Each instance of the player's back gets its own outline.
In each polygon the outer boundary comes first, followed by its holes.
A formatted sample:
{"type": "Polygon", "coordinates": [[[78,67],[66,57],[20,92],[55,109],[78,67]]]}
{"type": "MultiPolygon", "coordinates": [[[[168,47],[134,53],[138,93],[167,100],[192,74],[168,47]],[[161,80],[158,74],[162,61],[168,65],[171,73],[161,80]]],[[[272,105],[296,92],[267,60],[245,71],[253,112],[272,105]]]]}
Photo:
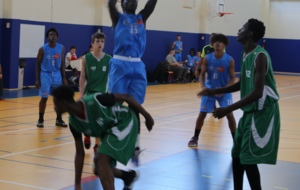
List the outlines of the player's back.
{"type": "Polygon", "coordinates": [[[119,19],[115,29],[111,29],[114,36],[115,46],[114,51],[114,55],[124,56],[129,57],[138,58],[142,57],[143,54],[145,49],[146,43],[146,32],[145,28],[141,14],[136,15],[130,14],[119,14],[119,19]]]}
{"type": "Polygon", "coordinates": [[[41,65],[41,70],[45,72],[55,72],[60,70],[61,64],[61,59],[63,48],[62,44],[56,43],[56,47],[53,48],[49,46],[48,42],[47,44],[46,44],[42,46],[44,53],[41,65]]]}
{"type": "Polygon", "coordinates": [[[225,53],[224,54],[222,58],[218,59],[214,56],[214,53],[209,53],[211,54],[206,55],[207,65],[207,74],[208,74],[206,82],[206,87],[213,89],[215,89],[219,87],[225,87],[229,81],[230,79],[229,68],[232,57],[225,53]]]}
{"type": "Polygon", "coordinates": [[[103,95],[102,96],[101,93],[86,95],[81,101],[84,108],[84,115],[82,119],[74,115],[69,115],[69,120],[72,127],[77,131],[85,134],[91,136],[102,138],[110,130],[114,130],[111,128],[117,127],[121,131],[130,125],[137,121],[134,112],[129,108],[125,106],[118,104],[110,107],[102,105],[100,101],[97,98],[97,96],[101,96],[105,102],[112,101],[114,102],[114,100],[108,99],[107,96],[112,96],[107,94],[103,95]]]}

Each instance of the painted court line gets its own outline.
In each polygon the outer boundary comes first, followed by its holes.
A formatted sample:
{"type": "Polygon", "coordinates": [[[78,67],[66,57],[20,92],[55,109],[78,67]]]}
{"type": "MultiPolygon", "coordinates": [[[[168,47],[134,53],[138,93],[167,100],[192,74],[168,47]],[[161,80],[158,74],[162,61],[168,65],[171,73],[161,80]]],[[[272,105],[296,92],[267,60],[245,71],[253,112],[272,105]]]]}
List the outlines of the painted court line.
{"type": "Polygon", "coordinates": [[[16,185],[29,187],[37,189],[50,190],[54,190],[52,189],[46,188],[35,186],[24,184],[13,182],[8,181],[0,180],[0,182],[2,182],[16,185]]]}
{"type": "MultiPolygon", "coordinates": [[[[3,134],[16,132],[20,131],[24,131],[32,129],[37,129],[37,127],[31,127],[33,128],[29,128],[17,130],[5,132],[0,133],[0,135],[3,134]]],[[[53,125],[55,124],[53,124],[44,126],[45,127],[55,126],[53,125]]]]}
{"type": "Polygon", "coordinates": [[[29,152],[35,151],[42,150],[55,147],[61,146],[69,144],[73,144],[75,142],[70,142],[61,144],[58,145],[50,146],[42,148],[30,150],[16,153],[14,153],[6,155],[0,156],[0,158],[2,158],[15,155],[28,153],[29,152]]]}

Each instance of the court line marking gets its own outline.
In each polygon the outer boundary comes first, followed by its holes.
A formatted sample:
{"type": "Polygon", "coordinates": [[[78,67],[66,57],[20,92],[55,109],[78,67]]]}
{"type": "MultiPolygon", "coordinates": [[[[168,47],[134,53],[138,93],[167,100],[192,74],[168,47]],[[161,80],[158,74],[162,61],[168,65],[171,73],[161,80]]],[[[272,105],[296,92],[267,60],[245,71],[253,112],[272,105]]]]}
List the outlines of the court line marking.
{"type": "Polygon", "coordinates": [[[279,99],[279,101],[282,100],[288,99],[296,97],[299,97],[300,95],[296,95],[298,96],[294,96],[285,98],[279,99]]]}
{"type": "MultiPolygon", "coordinates": [[[[21,129],[12,131],[2,132],[1,131],[0,135],[3,134],[16,132],[29,130],[32,129],[37,129],[37,127],[33,127],[31,128],[21,129]]],[[[54,126],[56,124],[53,124],[49,125],[43,126],[46,127],[54,126]]],[[[24,125],[26,124],[25,122],[24,125]]]]}
{"type": "Polygon", "coordinates": [[[46,188],[35,186],[24,184],[13,182],[8,181],[0,180],[0,182],[2,182],[16,185],[30,187],[38,189],[49,190],[54,190],[52,189],[46,188]]]}
{"type": "Polygon", "coordinates": [[[51,146],[45,147],[42,148],[29,150],[16,153],[9,154],[1,156],[0,157],[1,158],[2,158],[15,155],[22,154],[35,151],[42,150],[55,147],[61,146],[69,144],[73,144],[75,142],[67,142],[69,143],[65,143],[51,146]]]}

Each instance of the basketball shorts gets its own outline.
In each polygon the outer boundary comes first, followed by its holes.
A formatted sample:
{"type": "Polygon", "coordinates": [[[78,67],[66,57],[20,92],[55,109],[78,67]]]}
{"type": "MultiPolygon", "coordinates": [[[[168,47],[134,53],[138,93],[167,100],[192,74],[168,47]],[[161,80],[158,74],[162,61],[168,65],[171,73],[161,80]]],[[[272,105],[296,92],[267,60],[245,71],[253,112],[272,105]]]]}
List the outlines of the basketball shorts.
{"type": "Polygon", "coordinates": [[[56,88],[62,85],[63,84],[62,81],[61,73],[60,71],[54,72],[47,72],[41,71],[40,75],[40,79],[41,87],[39,91],[39,95],[43,98],[48,98],[49,94],[51,95],[51,91],[55,88],[56,88]]]}
{"type": "Polygon", "coordinates": [[[215,96],[213,97],[207,96],[203,96],[201,102],[201,106],[200,110],[201,112],[205,112],[212,113],[215,106],[217,100],[221,108],[222,107],[227,107],[232,104],[232,94],[230,93],[226,93],[228,94],[223,94],[223,96],[219,97],[215,96]]]}
{"type": "Polygon", "coordinates": [[[177,53],[176,52],[174,56],[177,62],[183,62],[181,61],[182,59],[182,54],[180,52],[179,54],[177,53]]]}
{"type": "Polygon", "coordinates": [[[240,158],[241,164],[271,164],[275,165],[277,160],[278,147],[279,143],[280,125],[280,114],[279,110],[278,101],[272,105],[262,110],[253,112],[244,112],[243,116],[240,120],[237,130],[235,134],[234,144],[232,150],[232,157],[240,158]]]}
{"type": "Polygon", "coordinates": [[[131,122],[120,123],[116,126],[111,129],[112,130],[107,130],[107,134],[103,135],[105,136],[99,139],[101,139],[101,144],[100,144],[97,152],[100,153],[110,156],[112,159],[110,163],[111,167],[115,167],[117,161],[123,164],[123,165],[127,165],[128,162],[131,158],[134,152],[136,142],[138,133],[138,122],[134,112],[131,110],[132,119],[128,120],[131,122]]]}
{"type": "Polygon", "coordinates": [[[147,79],[145,67],[144,63],[141,61],[127,61],[119,59],[113,58],[111,60],[110,58],[109,79],[109,89],[110,93],[115,93],[128,94],[132,96],[137,102],[141,104],[144,102],[146,91],[147,83],[147,79]]]}

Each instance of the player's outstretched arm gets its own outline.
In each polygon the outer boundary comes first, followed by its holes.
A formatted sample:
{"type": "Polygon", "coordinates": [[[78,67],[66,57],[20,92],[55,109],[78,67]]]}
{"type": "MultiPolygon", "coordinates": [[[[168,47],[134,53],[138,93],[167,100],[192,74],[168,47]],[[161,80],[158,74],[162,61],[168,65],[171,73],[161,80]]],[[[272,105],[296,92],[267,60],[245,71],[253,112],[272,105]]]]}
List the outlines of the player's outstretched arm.
{"type": "Polygon", "coordinates": [[[43,47],[41,47],[38,52],[36,64],[36,82],[35,84],[36,88],[40,89],[41,85],[40,80],[41,67],[41,63],[43,58],[44,50],[43,52],[43,47]]]}
{"type": "Polygon", "coordinates": [[[229,113],[233,111],[243,107],[257,100],[263,96],[263,93],[265,81],[265,76],[267,69],[268,60],[266,55],[262,53],[260,53],[257,57],[256,62],[254,63],[256,66],[254,84],[254,90],[248,95],[239,101],[225,108],[220,108],[215,110],[213,114],[217,119],[221,118],[225,116],[229,113]]]}
{"type": "Polygon", "coordinates": [[[116,7],[117,0],[109,0],[108,6],[110,14],[110,15],[112,22],[113,28],[115,28],[118,22],[119,18],[119,13],[116,7]]]}
{"type": "Polygon", "coordinates": [[[71,125],[69,127],[71,132],[73,135],[75,142],[76,151],[75,158],[75,190],[81,190],[81,179],[84,162],[85,153],[83,145],[82,136],[82,134],[74,130],[71,125]]]}
{"type": "Polygon", "coordinates": [[[146,22],[149,17],[153,12],[156,6],[157,2],[157,0],[148,0],[148,1],[145,6],[143,10],[139,13],[142,15],[143,21],[145,24],[146,22]]]}
{"type": "Polygon", "coordinates": [[[152,117],[137,101],[129,95],[127,94],[114,94],[116,103],[125,101],[126,102],[128,103],[129,107],[130,107],[142,114],[146,120],[146,126],[149,132],[150,131],[151,131],[153,127],[154,123],[154,121],[152,117]]]}

